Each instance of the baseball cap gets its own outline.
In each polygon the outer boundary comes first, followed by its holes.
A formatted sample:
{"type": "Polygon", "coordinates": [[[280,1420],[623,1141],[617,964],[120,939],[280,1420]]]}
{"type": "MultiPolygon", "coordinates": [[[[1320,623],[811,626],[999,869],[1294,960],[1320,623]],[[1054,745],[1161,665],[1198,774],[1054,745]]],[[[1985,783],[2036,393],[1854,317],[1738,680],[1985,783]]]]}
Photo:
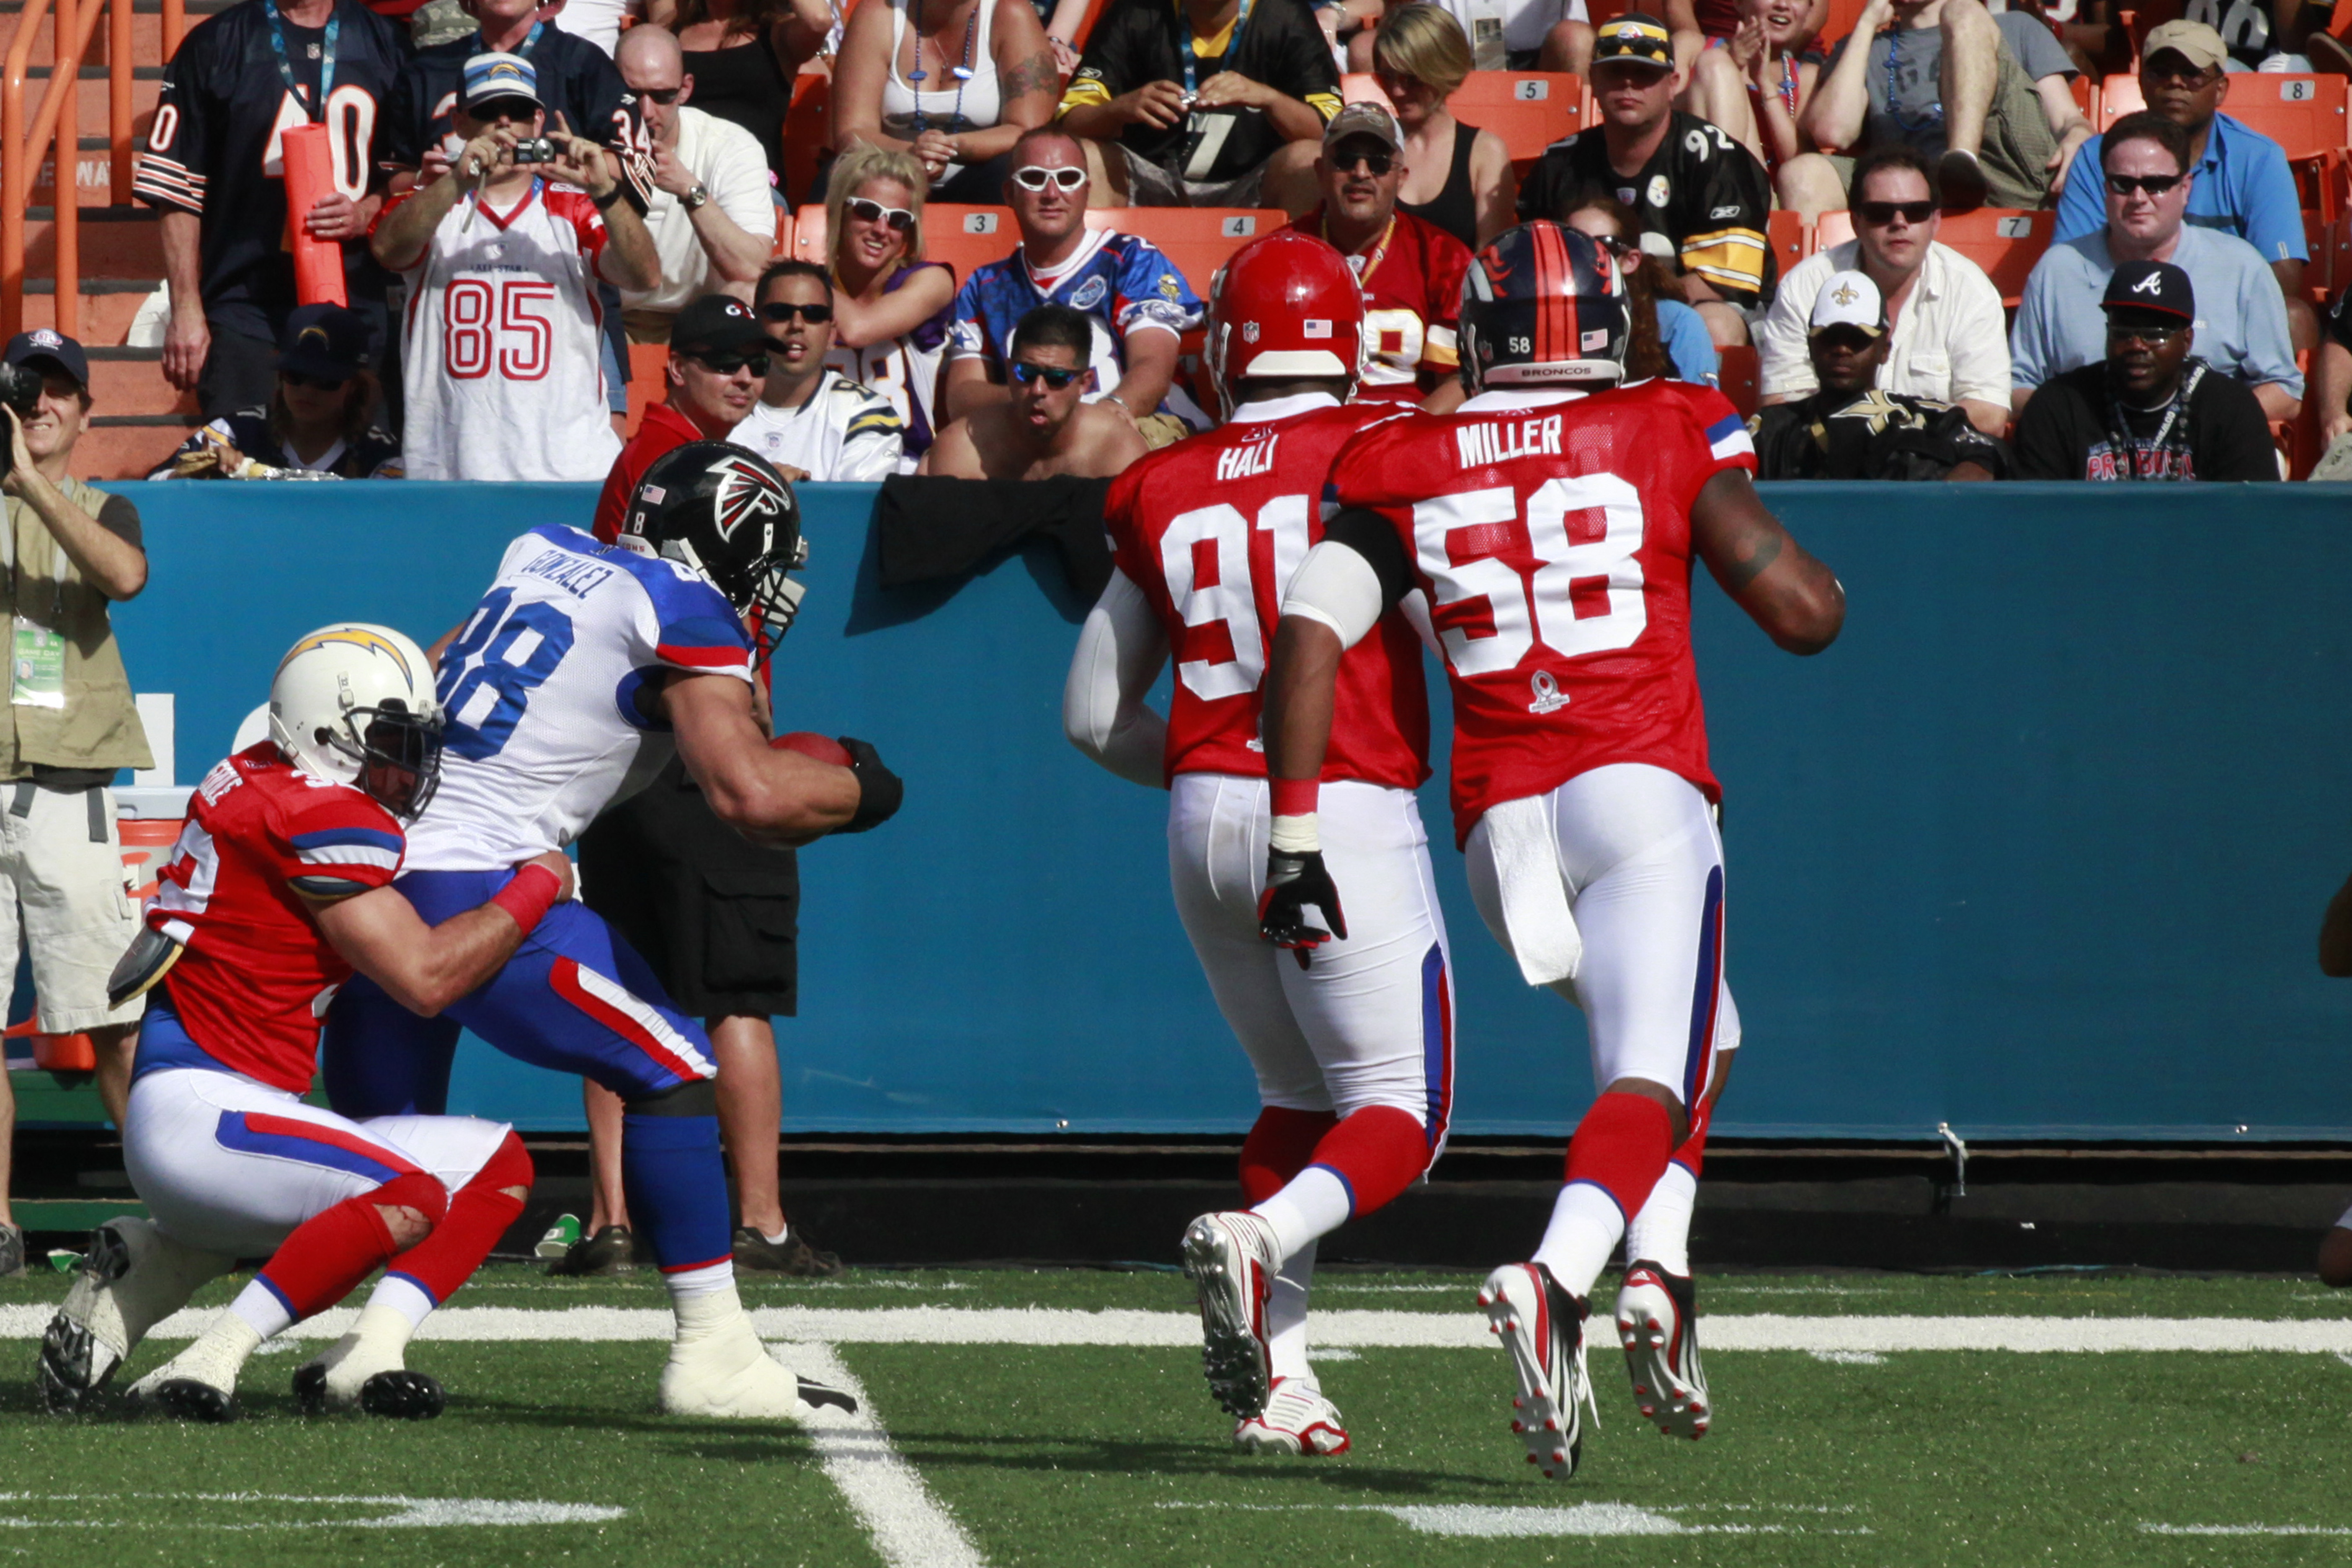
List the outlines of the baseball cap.
{"type": "Polygon", "coordinates": [[[2208,24],[2179,18],[2152,28],[2142,42],[2141,59],[2145,61],[2168,49],[2182,56],[2201,71],[2223,65],[2228,58],[2228,49],[2219,33],[2208,24]]]}
{"type": "Polygon", "coordinates": [[[1392,113],[1384,106],[1370,101],[1347,104],[1328,124],[1323,134],[1322,145],[1328,150],[1349,136],[1369,136],[1380,141],[1392,151],[1402,151],[1402,132],[1392,113]]]}
{"type": "Polygon", "coordinates": [[[1671,37],[1664,23],[1643,13],[1627,13],[1601,26],[1591,55],[1592,65],[1613,59],[1634,61],[1669,71],[1675,66],[1671,37]]]}
{"type": "Polygon", "coordinates": [[[324,381],[344,381],[367,368],[368,329],[365,321],[357,311],[328,302],[299,307],[289,316],[277,369],[324,381]]]}
{"type": "Polygon", "coordinates": [[[4,361],[10,366],[29,365],[46,372],[51,366],[70,377],[76,384],[87,389],[90,382],[86,353],[79,342],[47,327],[16,334],[7,344],[4,361]]]}
{"type": "Polygon", "coordinates": [[[529,59],[510,53],[492,52],[475,55],[467,59],[463,68],[463,100],[468,110],[485,101],[521,97],[544,107],[537,90],[536,68],[529,59]]]}
{"type": "Polygon", "coordinates": [[[2163,262],[2142,260],[2126,262],[2117,267],[2107,283],[2102,300],[2103,309],[2111,311],[2119,310],[2140,310],[2177,317],[2183,321],[2195,321],[2193,289],[2189,276],[2180,267],[2163,262]]]}
{"type": "Polygon", "coordinates": [[[670,347],[674,353],[700,356],[731,353],[754,348],[764,350],[770,346],[765,331],[750,308],[738,299],[721,294],[706,294],[690,301],[677,314],[671,326],[670,347]]]}
{"type": "Polygon", "coordinates": [[[1822,284],[1812,306],[1808,331],[1815,333],[1832,326],[1853,326],[1876,337],[1885,331],[1885,313],[1882,294],[1874,281],[1858,269],[1835,273],[1822,284]]]}

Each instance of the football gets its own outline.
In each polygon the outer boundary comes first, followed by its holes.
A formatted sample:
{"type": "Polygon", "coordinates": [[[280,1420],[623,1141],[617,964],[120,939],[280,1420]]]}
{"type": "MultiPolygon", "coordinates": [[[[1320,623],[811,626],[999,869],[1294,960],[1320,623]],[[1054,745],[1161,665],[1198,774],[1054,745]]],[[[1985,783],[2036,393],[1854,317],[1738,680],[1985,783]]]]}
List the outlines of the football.
{"type": "Polygon", "coordinates": [[[834,739],[813,731],[796,731],[777,736],[771,742],[772,748],[791,750],[820,761],[845,767],[852,765],[853,760],[849,752],[834,739]]]}

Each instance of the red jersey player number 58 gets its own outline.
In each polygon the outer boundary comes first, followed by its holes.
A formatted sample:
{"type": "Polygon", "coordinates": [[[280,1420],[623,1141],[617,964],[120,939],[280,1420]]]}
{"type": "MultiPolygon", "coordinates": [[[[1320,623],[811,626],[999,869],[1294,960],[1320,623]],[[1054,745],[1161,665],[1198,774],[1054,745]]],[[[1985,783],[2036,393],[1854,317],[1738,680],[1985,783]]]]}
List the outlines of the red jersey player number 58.
{"type": "Polygon", "coordinates": [[[1566,658],[1630,647],[1647,625],[1640,552],[1644,519],[1635,486],[1611,473],[1548,479],[1532,492],[1522,512],[1514,487],[1505,485],[1416,502],[1412,517],[1419,564],[1435,589],[1432,619],[1452,666],[1465,677],[1516,670],[1538,638],[1566,658]]]}

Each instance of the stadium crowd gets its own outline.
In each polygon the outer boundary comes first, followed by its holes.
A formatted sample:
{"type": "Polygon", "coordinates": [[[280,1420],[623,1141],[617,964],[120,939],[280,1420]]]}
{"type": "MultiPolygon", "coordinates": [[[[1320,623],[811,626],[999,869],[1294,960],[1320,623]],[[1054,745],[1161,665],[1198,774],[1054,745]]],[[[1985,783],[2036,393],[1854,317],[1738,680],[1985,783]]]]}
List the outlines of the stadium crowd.
{"type": "MultiPolygon", "coordinates": [[[[1473,255],[1519,219],[1554,218],[1594,238],[1632,300],[1630,376],[1717,384],[1746,404],[1764,479],[2268,479],[2285,473],[2277,434],[2312,407],[2322,444],[2352,437],[2352,289],[2317,307],[2295,173],[2279,144],[2226,111],[2246,72],[2352,67],[2325,34],[2249,43],[2188,18],[2147,30],[2126,82],[2145,105],[2095,132],[2074,90],[2086,68],[2132,58],[2122,30],[2094,5],[2065,24],[1978,0],[1869,0],[1852,36],[1822,47],[1828,0],[1680,0],[1592,24],[1582,0],[1106,0],[1080,39],[1086,0],[877,0],[847,9],[795,0],[245,0],[195,26],[169,64],[134,187],[162,216],[168,292],[162,368],[205,420],[150,477],[602,480],[597,531],[610,539],[635,479],[681,443],[732,439],[796,479],[1102,480],[1220,417],[1200,336],[1211,279],[1101,209],[1270,209],[1347,261],[1372,328],[1359,395],[1446,412],[1460,403],[1456,307],[1473,255]],[[1597,118],[1528,160],[1450,107],[1477,71],[1579,71],[1597,118]],[[298,296],[276,118],[282,89],[342,140],[332,185],[295,218],[341,255],[339,303],[298,296]],[[2050,242],[2011,298],[1942,228],[1982,205],[2055,211],[2050,242]],[[1002,252],[961,271],[926,252],[926,208],[958,204],[958,256],[1001,232],[1002,252]],[[638,421],[627,419],[631,345],[667,348],[638,421]],[[829,116],[792,118],[793,79],[830,69],[829,116]],[[1815,243],[1790,253],[1775,237],[1777,205],[1815,243]]],[[[104,609],[144,583],[136,512],[69,472],[91,397],[84,347],[47,329],[18,336],[5,357],[44,379],[37,413],[10,416],[16,560],[55,551],[89,627],[16,666],[72,693],[111,692],[104,609]]],[[[81,694],[35,721],[19,701],[0,876],[15,879],[48,1026],[94,1030],[110,1085],[130,1027],[75,988],[55,921],[25,889],[47,841],[111,867],[113,825],[85,776],[144,761],[135,714],[81,694]],[[43,823],[84,810],[88,842],[43,823]]],[[[666,974],[738,1068],[730,1140],[775,1141],[772,1016],[792,1007],[786,967],[716,987],[666,974]]],[[[689,781],[671,780],[613,864],[727,853],[689,781]]],[[[835,1266],[784,1224],[772,1168],[744,1175],[739,1258],[807,1272],[835,1266]]],[[[616,1110],[590,1098],[606,1182],[578,1268],[626,1255],[616,1110]]],[[[788,850],[738,889],[788,938],[798,893],[788,850]]],[[[16,1253],[0,1195],[0,1273],[16,1253]]]]}

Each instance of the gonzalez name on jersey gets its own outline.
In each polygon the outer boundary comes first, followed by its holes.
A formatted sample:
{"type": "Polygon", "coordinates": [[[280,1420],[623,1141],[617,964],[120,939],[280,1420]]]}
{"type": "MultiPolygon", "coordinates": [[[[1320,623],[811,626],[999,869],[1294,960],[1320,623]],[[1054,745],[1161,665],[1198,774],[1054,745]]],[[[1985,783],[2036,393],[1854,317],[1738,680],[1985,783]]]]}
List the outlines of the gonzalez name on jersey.
{"type": "Polygon", "coordinates": [[[402,826],[390,812],[357,787],[320,779],[286,763],[272,742],[264,741],[221,762],[200,784],[147,917],[149,926],[184,949],[163,979],[170,1008],[152,1010],[141,1041],[141,1069],[174,1066],[218,1068],[298,1096],[310,1089],[325,1007],[354,971],[314,925],[308,908],[390,885],[401,868],[404,843],[402,826]]]}
{"type": "MultiPolygon", "coordinates": [[[[1166,631],[1176,676],[1167,730],[1166,774],[1207,771],[1263,778],[1267,771],[1260,734],[1263,685],[1284,590],[1323,530],[1318,502],[1298,476],[1328,473],[1331,460],[1366,426],[1395,416],[1384,404],[1336,405],[1312,395],[1250,406],[1258,416],[1148,454],[1115,479],[1104,507],[1118,568],[1141,593],[1166,631]]],[[[1334,729],[1323,776],[1410,790],[1428,777],[1428,716],[1418,639],[1402,617],[1390,615],[1341,659],[1334,729]]]]}
{"type": "Polygon", "coordinates": [[[509,544],[493,584],[440,658],[438,690],[447,726],[439,790],[411,831],[408,868],[419,870],[480,870],[504,867],[571,843],[611,801],[646,783],[675,752],[667,727],[641,700],[662,669],[752,679],[752,647],[742,623],[716,587],[683,565],[602,544],[578,530],[548,523],[509,544]]]}
{"type": "Polygon", "coordinates": [[[1545,794],[1577,775],[1612,763],[1644,763],[1674,773],[1717,799],[1690,642],[1691,505],[1705,484],[1724,468],[1754,469],[1754,453],[1743,422],[1719,392],[1658,379],[1565,403],[1552,395],[1489,391],[1449,418],[1414,413],[1372,426],[1339,453],[1331,479],[1339,506],[1373,510],[1396,531],[1423,590],[1453,690],[1455,717],[1452,789],[1458,844],[1492,805],[1545,794]]]}
{"type": "MultiPolygon", "coordinates": [[[[285,131],[322,120],[329,130],[336,191],[356,202],[380,179],[374,165],[383,110],[409,54],[403,33],[362,5],[341,0],[334,6],[332,79],[320,103],[326,30],[286,24],[266,1],[232,6],[194,26],[165,67],[155,113],[134,175],[133,195],[152,206],[202,216],[201,289],[209,320],[243,334],[275,342],[279,314],[295,304],[281,143],[285,131]],[[273,23],[281,28],[285,45],[282,59],[271,38],[273,23]]],[[[364,286],[372,263],[362,244],[343,247],[346,273],[357,297],[382,298],[382,289],[364,286]]]]}

